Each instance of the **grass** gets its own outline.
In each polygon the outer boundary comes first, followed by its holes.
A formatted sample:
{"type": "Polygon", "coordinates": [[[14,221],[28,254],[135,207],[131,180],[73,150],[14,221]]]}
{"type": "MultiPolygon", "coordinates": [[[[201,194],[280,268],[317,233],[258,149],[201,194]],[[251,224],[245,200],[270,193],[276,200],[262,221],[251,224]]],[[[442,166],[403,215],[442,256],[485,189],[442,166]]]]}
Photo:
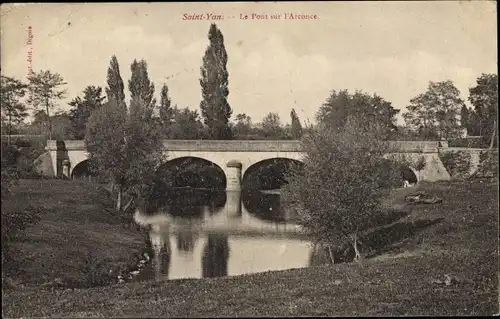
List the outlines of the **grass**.
{"type": "Polygon", "coordinates": [[[16,285],[27,287],[48,284],[56,279],[71,286],[84,286],[95,285],[97,278],[110,279],[110,275],[127,268],[130,264],[135,262],[134,257],[144,246],[143,234],[128,228],[126,219],[114,213],[112,202],[106,191],[93,184],[60,180],[20,180],[19,185],[13,188],[13,196],[2,201],[2,215],[5,216],[7,212],[15,214],[23,211],[30,207],[37,209],[42,214],[39,222],[25,230],[24,234],[12,242],[10,248],[14,253],[15,270],[8,274],[16,285]],[[94,275],[94,281],[89,277],[94,275]]]}
{"type": "Polygon", "coordinates": [[[416,190],[400,190],[385,204],[407,208],[409,213],[391,225],[390,238],[386,238],[384,251],[360,264],[348,263],[224,278],[135,283],[86,289],[44,289],[33,287],[15,290],[3,296],[3,311],[5,317],[38,317],[42,316],[65,317],[217,317],[254,316],[391,316],[416,315],[436,316],[483,315],[498,314],[498,182],[485,181],[459,181],[422,184],[419,188],[444,199],[441,204],[405,206],[403,198],[405,194],[416,190]],[[436,281],[445,279],[445,274],[457,279],[450,286],[436,281]],[[422,223],[426,226],[411,228],[407,225],[418,225],[422,223]]]}

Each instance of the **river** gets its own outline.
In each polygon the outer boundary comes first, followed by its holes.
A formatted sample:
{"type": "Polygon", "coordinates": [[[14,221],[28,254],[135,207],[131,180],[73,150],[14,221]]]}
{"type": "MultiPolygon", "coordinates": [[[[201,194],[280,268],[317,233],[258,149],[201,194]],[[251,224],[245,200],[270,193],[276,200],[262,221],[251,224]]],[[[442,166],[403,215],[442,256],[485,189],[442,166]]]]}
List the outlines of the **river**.
{"type": "Polygon", "coordinates": [[[138,210],[135,215],[136,222],[149,230],[149,235],[157,256],[150,265],[141,272],[140,277],[145,279],[158,278],[166,279],[199,278],[239,275],[277,270],[308,267],[313,249],[309,240],[300,232],[300,227],[293,221],[294,217],[281,210],[279,194],[256,191],[229,192],[180,189],[172,192],[151,208],[138,210]]]}

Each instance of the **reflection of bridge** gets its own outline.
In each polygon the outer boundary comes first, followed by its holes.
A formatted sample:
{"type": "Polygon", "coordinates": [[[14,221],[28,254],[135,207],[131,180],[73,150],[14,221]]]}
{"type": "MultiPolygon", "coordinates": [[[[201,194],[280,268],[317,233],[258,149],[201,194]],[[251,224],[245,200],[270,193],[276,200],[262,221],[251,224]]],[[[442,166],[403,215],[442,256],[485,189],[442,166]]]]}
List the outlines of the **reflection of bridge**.
{"type": "Polygon", "coordinates": [[[226,267],[221,275],[237,275],[250,272],[303,267],[308,266],[311,249],[308,241],[296,224],[267,222],[251,215],[241,202],[241,191],[228,191],[225,206],[217,212],[211,213],[207,206],[201,219],[173,218],[168,211],[163,211],[153,215],[146,215],[137,210],[134,219],[140,225],[150,227],[150,239],[156,255],[155,261],[159,270],[168,268],[169,279],[202,276],[202,268],[213,267],[226,267]],[[225,258],[225,266],[217,265],[207,266],[205,258],[213,252],[208,251],[211,244],[218,246],[216,254],[231,254],[231,258],[225,258]],[[188,234],[189,243],[183,243],[179,242],[181,234],[188,234]],[[169,254],[168,265],[161,265],[167,262],[162,260],[161,255],[169,254]],[[250,258],[260,258],[259,263],[250,258]],[[276,240],[268,241],[268,237],[272,237],[276,240]],[[255,241],[263,243],[255,246],[255,241]],[[180,247],[190,247],[187,251],[180,247]]]}
{"type": "MultiPolygon", "coordinates": [[[[303,157],[300,141],[288,140],[273,141],[261,140],[230,141],[214,140],[166,140],[163,151],[167,161],[184,157],[191,157],[200,158],[211,162],[219,166],[226,176],[227,184],[227,190],[240,190],[242,176],[250,167],[264,161],[275,158],[283,158],[301,161],[303,157]]],[[[430,181],[444,179],[448,179],[449,175],[438,157],[439,142],[429,141],[411,141],[397,142],[392,142],[397,154],[403,153],[413,160],[417,159],[421,156],[425,156],[427,165],[418,175],[421,179],[430,181]]],[[[49,140],[46,148],[50,155],[54,172],[70,176],[77,166],[88,159],[88,154],[84,142],[80,140],[57,141],[49,140]],[[65,162],[66,167],[61,163],[65,162]]]]}
{"type": "MultiPolygon", "coordinates": [[[[299,226],[291,222],[276,222],[264,221],[254,216],[242,205],[241,196],[241,192],[237,191],[228,191],[224,208],[212,214],[207,206],[205,208],[203,216],[200,220],[193,219],[189,224],[181,222],[187,220],[183,217],[177,218],[171,216],[168,211],[163,211],[153,215],[143,215],[139,209],[135,215],[135,219],[138,224],[151,226],[153,232],[160,233],[175,233],[188,228],[197,232],[212,233],[225,233],[233,235],[271,235],[291,237],[304,237],[299,226]]],[[[291,219],[285,210],[285,220],[291,219]]]]}

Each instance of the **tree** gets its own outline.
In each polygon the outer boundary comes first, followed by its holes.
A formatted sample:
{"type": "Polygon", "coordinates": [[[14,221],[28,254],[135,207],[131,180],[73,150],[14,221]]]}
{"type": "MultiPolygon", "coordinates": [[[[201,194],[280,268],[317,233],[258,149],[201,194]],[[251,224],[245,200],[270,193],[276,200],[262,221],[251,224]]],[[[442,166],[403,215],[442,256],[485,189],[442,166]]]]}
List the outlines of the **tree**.
{"type": "Polygon", "coordinates": [[[240,139],[246,137],[250,132],[252,128],[252,124],[251,117],[247,115],[244,113],[240,113],[236,115],[235,120],[236,118],[236,123],[234,126],[234,130],[235,136],[239,137],[240,139]]]}
{"type": "Polygon", "coordinates": [[[52,124],[52,135],[54,139],[59,140],[65,140],[74,138],[71,120],[68,113],[61,111],[57,111],[54,115],[50,116],[50,120],[52,124]]]}
{"type": "Polygon", "coordinates": [[[271,137],[275,139],[277,139],[281,138],[283,131],[279,114],[271,112],[270,111],[263,119],[261,124],[261,128],[263,132],[265,137],[271,137]]]}
{"type": "Polygon", "coordinates": [[[494,143],[497,139],[497,123],[496,119],[498,118],[498,76],[495,74],[482,74],[477,80],[477,85],[469,89],[469,100],[474,108],[474,117],[471,124],[476,128],[480,136],[484,136],[485,141],[489,140],[490,148],[493,147],[494,143]]]}
{"type": "Polygon", "coordinates": [[[8,136],[8,143],[11,144],[12,126],[18,124],[26,118],[27,114],[26,106],[19,100],[25,96],[27,85],[14,78],[1,75],[1,110],[2,122],[7,122],[8,136]]]}
{"type": "Polygon", "coordinates": [[[133,63],[131,65],[131,78],[128,83],[129,88],[131,95],[131,99],[141,99],[145,107],[152,107],[156,102],[154,96],[155,89],[154,85],[149,78],[147,67],[147,63],[144,59],[138,62],[134,59],[133,63]]]}
{"type": "Polygon", "coordinates": [[[73,107],[70,111],[69,117],[71,122],[72,128],[72,132],[75,139],[84,139],[86,130],[86,125],[92,111],[98,108],[102,107],[105,98],[102,94],[102,88],[94,86],[87,86],[83,92],[83,99],[78,96],[68,104],[73,107]]]}
{"type": "Polygon", "coordinates": [[[458,117],[464,102],[460,97],[460,92],[450,80],[438,82],[430,82],[426,92],[415,97],[410,100],[410,104],[407,108],[407,112],[403,116],[407,125],[427,136],[437,135],[442,138],[452,138],[459,137],[460,133],[460,125],[458,117]]]}
{"type": "MultiPolygon", "coordinates": [[[[287,178],[289,183],[283,187],[282,198],[285,208],[290,210],[299,217],[299,222],[316,243],[323,244],[327,246],[347,240],[351,242],[358,260],[362,260],[362,255],[358,246],[361,232],[377,225],[379,219],[381,198],[388,192],[390,185],[389,181],[399,177],[399,170],[388,171],[388,160],[383,157],[390,149],[389,143],[382,141],[386,128],[381,124],[350,116],[340,130],[327,124],[320,123],[302,140],[305,153],[303,169],[292,168],[291,173],[287,178]]],[[[335,256],[331,256],[332,262],[335,256]]]]}
{"type": "Polygon", "coordinates": [[[171,100],[169,94],[168,85],[164,84],[161,90],[160,97],[160,103],[158,107],[160,131],[161,131],[164,137],[168,137],[169,133],[170,125],[172,124],[172,120],[174,115],[174,111],[171,107],[171,100]]]}
{"type": "Polygon", "coordinates": [[[227,100],[229,94],[228,85],[228,72],[226,67],[228,59],[226,50],[224,44],[224,39],[222,33],[215,24],[211,24],[208,35],[210,43],[205,52],[201,69],[201,75],[200,84],[202,88],[202,100],[200,104],[201,114],[204,120],[205,125],[207,125],[209,137],[213,139],[232,139],[232,134],[229,121],[232,114],[232,110],[227,100]]]}
{"type": "Polygon", "coordinates": [[[144,195],[149,191],[155,176],[155,172],[161,161],[162,138],[155,128],[151,113],[141,100],[132,99],[129,112],[113,98],[102,107],[93,111],[88,122],[85,139],[90,159],[101,174],[109,178],[117,188],[116,209],[121,212],[126,211],[134,201],[144,195]],[[123,206],[123,199],[125,195],[130,196],[127,204],[123,206]]]}
{"type": "Polygon", "coordinates": [[[172,123],[168,131],[168,139],[180,139],[191,140],[202,139],[206,138],[206,134],[205,127],[201,121],[197,110],[191,110],[187,107],[182,109],[175,107],[172,110],[173,118],[172,123]]]}
{"type": "Polygon", "coordinates": [[[122,78],[120,74],[119,64],[117,59],[114,54],[111,58],[110,65],[108,69],[107,76],[107,81],[108,87],[106,87],[106,93],[108,101],[115,99],[120,106],[125,106],[125,102],[124,85],[122,78]]]}
{"type": "Polygon", "coordinates": [[[348,90],[342,90],[338,92],[333,90],[327,100],[319,109],[316,115],[316,121],[328,123],[333,127],[340,130],[346,122],[349,116],[353,116],[363,118],[367,121],[379,123],[384,130],[384,136],[396,130],[396,116],[399,111],[393,108],[390,102],[375,94],[372,96],[357,90],[354,94],[349,94],[348,90]]]}
{"type": "Polygon", "coordinates": [[[291,133],[293,138],[296,139],[300,139],[302,135],[302,126],[298,117],[295,110],[293,108],[290,114],[291,118],[291,133]]]}
{"type": "Polygon", "coordinates": [[[59,73],[52,73],[49,71],[45,71],[41,70],[39,73],[34,72],[29,79],[29,86],[30,90],[29,101],[36,110],[41,107],[43,108],[47,117],[46,122],[49,132],[49,139],[52,139],[52,128],[50,118],[50,110],[55,107],[55,101],[61,99],[65,98],[66,90],[59,89],[59,87],[67,84],[59,73]]]}
{"type": "Polygon", "coordinates": [[[467,130],[467,134],[471,134],[472,130],[471,125],[471,116],[472,110],[471,110],[464,104],[461,109],[460,114],[460,119],[461,127],[467,130]]]}

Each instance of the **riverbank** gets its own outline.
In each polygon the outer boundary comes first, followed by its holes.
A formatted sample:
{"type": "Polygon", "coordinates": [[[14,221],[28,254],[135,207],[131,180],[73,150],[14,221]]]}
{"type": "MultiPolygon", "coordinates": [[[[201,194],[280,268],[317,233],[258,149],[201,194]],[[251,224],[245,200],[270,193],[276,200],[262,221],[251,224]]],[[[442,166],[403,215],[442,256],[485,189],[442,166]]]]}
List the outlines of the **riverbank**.
{"type": "Polygon", "coordinates": [[[407,226],[393,229],[405,233],[397,235],[398,240],[387,247],[383,253],[365,261],[362,265],[349,263],[225,278],[134,283],[87,289],[43,289],[34,287],[15,290],[3,296],[3,309],[5,317],[37,317],[44,316],[67,317],[182,317],[259,316],[388,316],[421,315],[431,316],[490,315],[498,312],[498,181],[446,182],[423,184],[416,189],[401,191],[389,201],[395,205],[406,206],[410,212],[399,224],[407,226]],[[406,205],[402,196],[408,192],[423,190],[444,199],[441,204],[406,205]],[[427,224],[423,221],[435,221],[427,224]]]}
{"type": "Polygon", "coordinates": [[[55,286],[85,287],[104,284],[115,279],[118,274],[137,262],[138,256],[145,245],[143,234],[130,225],[131,220],[118,215],[113,208],[113,202],[107,191],[97,185],[77,181],[53,180],[20,180],[18,186],[13,187],[13,196],[2,200],[2,220],[9,214],[19,214],[29,209],[39,214],[39,221],[26,229],[22,235],[10,244],[10,250],[13,251],[12,262],[16,269],[8,272],[9,282],[14,290],[30,287],[55,286]]]}

